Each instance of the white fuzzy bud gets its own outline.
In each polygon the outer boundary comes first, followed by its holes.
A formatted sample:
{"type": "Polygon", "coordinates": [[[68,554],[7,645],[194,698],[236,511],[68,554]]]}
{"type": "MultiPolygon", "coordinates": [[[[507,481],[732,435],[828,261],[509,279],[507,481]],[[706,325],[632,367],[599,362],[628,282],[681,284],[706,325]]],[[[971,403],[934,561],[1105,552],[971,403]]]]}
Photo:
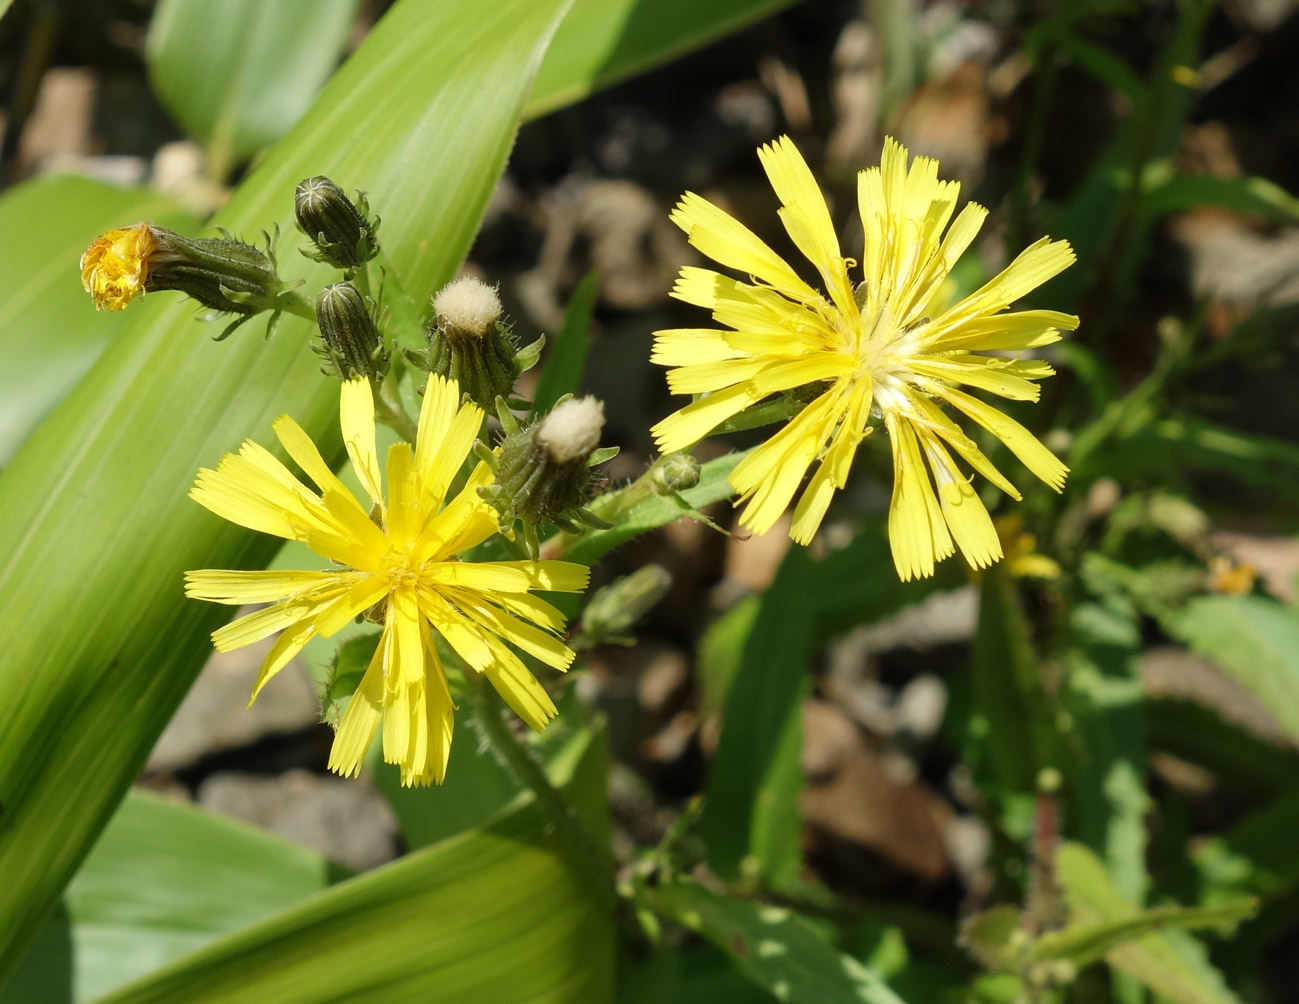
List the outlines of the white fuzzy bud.
{"type": "Polygon", "coordinates": [[[591,395],[580,398],[572,398],[560,404],[540,423],[534,434],[535,442],[543,448],[554,462],[564,464],[590,455],[598,446],[605,419],[603,402],[591,395]]]}
{"type": "Polygon", "coordinates": [[[434,296],[433,305],[438,323],[445,328],[462,335],[485,336],[502,314],[502,305],[498,294],[494,288],[472,276],[464,276],[449,283],[434,296]]]}

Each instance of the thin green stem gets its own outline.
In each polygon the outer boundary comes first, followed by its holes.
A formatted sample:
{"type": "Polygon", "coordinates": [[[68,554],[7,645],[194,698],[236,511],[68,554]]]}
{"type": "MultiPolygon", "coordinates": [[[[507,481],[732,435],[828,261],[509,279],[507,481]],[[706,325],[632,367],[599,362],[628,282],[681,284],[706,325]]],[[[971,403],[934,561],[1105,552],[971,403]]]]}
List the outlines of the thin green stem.
{"type": "Polygon", "coordinates": [[[276,303],[278,309],[301,317],[314,323],[316,319],[314,305],[297,292],[285,292],[278,295],[276,303]]]}
{"type": "Polygon", "coordinates": [[[379,385],[375,396],[376,418],[392,428],[411,445],[416,442],[418,426],[416,421],[410,416],[400,398],[398,388],[400,373],[399,367],[394,366],[379,385]]]}
{"type": "Polygon", "coordinates": [[[479,680],[472,689],[475,719],[490,746],[520,783],[534,795],[538,807],[559,837],[567,857],[608,906],[616,901],[612,853],[591,835],[564,794],[554,786],[532,753],[503,718],[501,705],[493,690],[479,680]]]}

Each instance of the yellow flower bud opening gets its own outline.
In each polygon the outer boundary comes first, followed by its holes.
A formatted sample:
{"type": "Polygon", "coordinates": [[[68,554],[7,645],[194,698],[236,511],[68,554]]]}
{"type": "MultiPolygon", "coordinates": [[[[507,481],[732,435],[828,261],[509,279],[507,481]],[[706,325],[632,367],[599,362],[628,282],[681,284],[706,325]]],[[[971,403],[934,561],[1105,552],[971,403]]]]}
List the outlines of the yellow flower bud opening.
{"type": "Polygon", "coordinates": [[[150,260],[157,247],[151,226],[145,221],[130,227],[108,231],[94,240],[81,257],[80,265],[84,289],[92,295],[96,309],[115,311],[124,309],[136,296],[144,294],[150,266],[150,260]]]}

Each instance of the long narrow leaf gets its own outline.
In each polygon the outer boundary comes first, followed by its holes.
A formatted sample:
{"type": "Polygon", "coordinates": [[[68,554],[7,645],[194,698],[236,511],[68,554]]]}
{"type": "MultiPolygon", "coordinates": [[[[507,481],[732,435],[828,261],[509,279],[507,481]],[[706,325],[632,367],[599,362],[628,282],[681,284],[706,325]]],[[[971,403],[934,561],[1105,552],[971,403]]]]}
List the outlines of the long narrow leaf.
{"type": "Polygon", "coordinates": [[[572,11],[559,30],[541,68],[524,115],[533,118],[580,99],[598,89],[663,62],[788,6],[793,0],[710,0],[706,4],[690,0],[576,0],[572,11]]]}
{"type": "MultiPolygon", "coordinates": [[[[391,1004],[482,1001],[505,1004],[604,1004],[612,997],[614,929],[607,911],[585,880],[574,873],[549,826],[530,802],[502,815],[484,827],[427,848],[319,894],[182,959],[163,970],[102,999],[100,1004],[391,1004]]],[[[587,743],[587,753],[599,755],[599,743],[587,743]]]]}

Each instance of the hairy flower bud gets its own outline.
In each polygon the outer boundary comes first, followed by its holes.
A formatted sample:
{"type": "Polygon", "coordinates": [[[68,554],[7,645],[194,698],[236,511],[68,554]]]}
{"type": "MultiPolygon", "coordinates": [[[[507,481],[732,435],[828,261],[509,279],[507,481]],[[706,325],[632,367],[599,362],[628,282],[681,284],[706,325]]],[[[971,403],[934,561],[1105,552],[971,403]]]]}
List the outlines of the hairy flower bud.
{"type": "Polygon", "coordinates": [[[430,373],[457,381],[462,391],[486,411],[492,411],[497,397],[509,398],[526,356],[534,361],[540,345],[531,346],[520,352],[508,325],[503,319],[500,299],[495,289],[475,277],[462,277],[448,284],[433,297],[434,319],[428,332],[429,346],[426,353],[412,358],[430,373]]]}
{"type": "Polygon", "coordinates": [[[529,551],[536,551],[537,525],[545,521],[570,532],[580,532],[583,527],[605,527],[609,526],[585,508],[593,482],[592,466],[609,459],[617,449],[598,450],[604,419],[604,403],[593,397],[562,399],[549,414],[521,428],[510,421],[496,460],[497,483],[481,490],[482,495],[499,511],[503,530],[521,520],[529,551]]]}
{"type": "Polygon", "coordinates": [[[311,241],[315,252],[303,251],[309,257],[345,270],[356,268],[375,258],[378,253],[377,232],[379,220],[369,220],[368,207],[364,196],[358,196],[359,206],[348,199],[342,189],[326,176],[316,176],[299,182],[295,191],[295,217],[299,228],[311,241]]]}
{"type": "Polygon", "coordinates": [[[338,376],[344,380],[360,375],[376,380],[386,372],[388,357],[383,340],[361,294],[350,282],[340,282],[323,288],[317,296],[315,303],[316,320],[320,330],[322,343],[320,354],[330,360],[338,376]]]}
{"type": "Polygon", "coordinates": [[[648,564],[627,575],[616,579],[593,594],[582,615],[581,624],[570,643],[575,648],[590,648],[604,644],[632,645],[636,641],[631,635],[632,628],[671,590],[672,577],[666,568],[657,564],[648,564]]]}
{"type": "Polygon", "coordinates": [[[176,290],[215,310],[249,316],[278,308],[283,287],[272,258],[254,246],[231,238],[186,238],[167,229],[143,222],[128,228],[108,231],[93,242],[79,260],[84,288],[91,294],[98,310],[123,310],[136,296],[159,290],[176,290]]]}

